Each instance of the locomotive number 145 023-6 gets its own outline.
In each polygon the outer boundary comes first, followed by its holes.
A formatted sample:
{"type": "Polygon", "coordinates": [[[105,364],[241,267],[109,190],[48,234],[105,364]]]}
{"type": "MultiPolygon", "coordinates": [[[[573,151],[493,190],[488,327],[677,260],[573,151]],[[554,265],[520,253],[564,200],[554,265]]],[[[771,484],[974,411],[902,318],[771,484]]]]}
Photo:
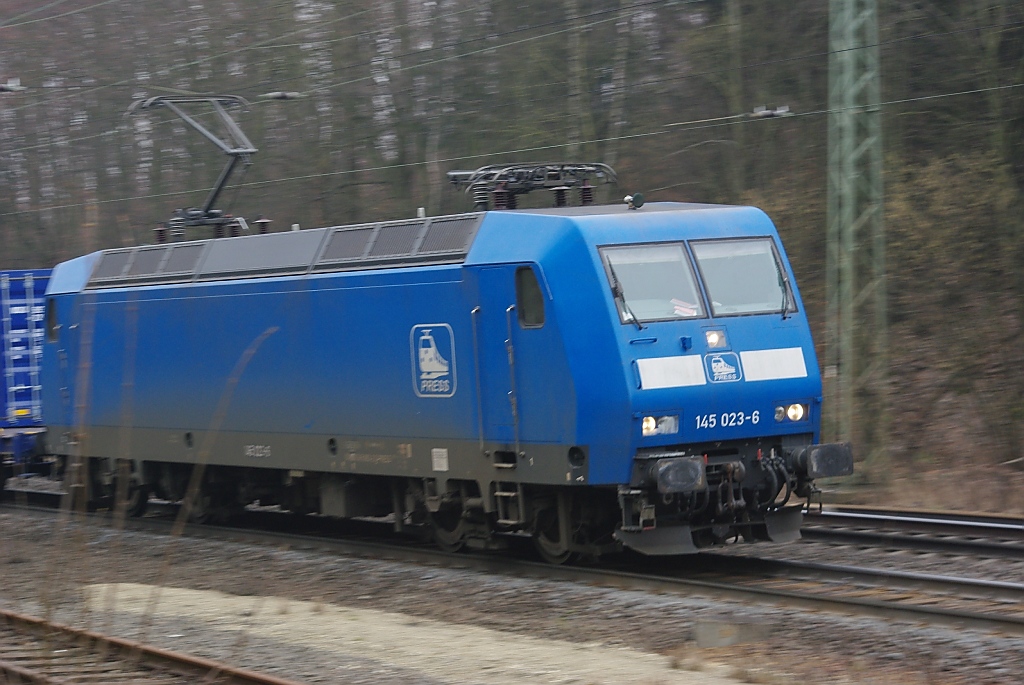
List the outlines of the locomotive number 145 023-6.
{"type": "Polygon", "coordinates": [[[710,429],[718,427],[738,427],[748,423],[757,425],[761,419],[759,410],[755,410],[749,413],[743,412],[728,412],[705,414],[700,414],[695,416],[696,429],[710,429]]]}

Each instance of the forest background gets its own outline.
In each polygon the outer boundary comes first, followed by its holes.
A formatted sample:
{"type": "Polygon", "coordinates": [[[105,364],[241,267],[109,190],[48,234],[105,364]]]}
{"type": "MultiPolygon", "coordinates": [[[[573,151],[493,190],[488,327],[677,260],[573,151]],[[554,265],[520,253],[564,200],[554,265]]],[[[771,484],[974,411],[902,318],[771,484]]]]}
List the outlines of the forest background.
{"type": "MultiPolygon", "coordinates": [[[[45,267],[92,250],[153,242],[152,229],[178,207],[201,206],[227,158],[165,109],[125,116],[133,100],[165,94],[228,93],[246,97],[253,106],[236,117],[260,152],[222,195],[220,207],[251,219],[262,213],[277,230],[409,217],[421,206],[431,215],[471,210],[470,198],[446,185],[445,171],[513,161],[602,161],[618,171],[619,185],[603,187],[598,199],[617,202],[625,193],[642,191],[649,201],[666,200],[754,204],[766,210],[781,230],[819,345],[824,338],[829,3],[824,0],[571,0],[512,3],[489,0],[5,0],[0,8],[0,84],[17,77],[28,90],[0,94],[0,269],[45,267]],[[791,116],[770,118],[747,116],[758,106],[789,109],[791,116]],[[259,97],[275,90],[304,96],[287,102],[259,97]]],[[[910,504],[1023,511],[1024,501],[1024,5],[1010,0],[879,0],[890,353],[888,460],[862,473],[875,497],[910,504]]],[[[551,198],[528,196],[527,207],[549,204],[551,198]]]]}

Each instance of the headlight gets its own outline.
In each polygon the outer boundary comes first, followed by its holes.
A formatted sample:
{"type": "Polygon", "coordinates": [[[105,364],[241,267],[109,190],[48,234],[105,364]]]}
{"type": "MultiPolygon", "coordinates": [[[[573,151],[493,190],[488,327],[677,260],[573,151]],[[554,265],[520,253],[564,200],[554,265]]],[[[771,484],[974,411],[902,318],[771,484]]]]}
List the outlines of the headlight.
{"type": "Polygon", "coordinates": [[[776,422],[780,422],[786,419],[793,422],[798,422],[807,418],[809,413],[809,407],[805,404],[796,403],[785,406],[776,406],[774,416],[776,422]]]}
{"type": "Polygon", "coordinates": [[[719,349],[728,347],[725,331],[717,329],[715,330],[706,330],[705,333],[706,341],[709,349],[719,349]]]}
{"type": "Polygon", "coordinates": [[[659,435],[674,434],[678,433],[679,427],[679,419],[678,415],[657,417],[651,416],[645,416],[642,421],[642,433],[644,437],[659,435]]]}

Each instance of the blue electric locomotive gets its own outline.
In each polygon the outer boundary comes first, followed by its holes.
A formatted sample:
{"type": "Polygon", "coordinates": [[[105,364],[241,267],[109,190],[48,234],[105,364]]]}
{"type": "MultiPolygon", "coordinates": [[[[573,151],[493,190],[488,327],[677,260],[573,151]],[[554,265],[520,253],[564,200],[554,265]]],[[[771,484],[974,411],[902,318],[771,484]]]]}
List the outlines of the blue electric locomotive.
{"type": "Polygon", "coordinates": [[[791,493],[807,497],[816,478],[852,472],[849,445],[819,445],[821,381],[808,323],[776,229],[756,208],[676,203],[497,211],[105,250],[57,265],[48,286],[44,358],[44,416],[64,461],[79,454],[88,498],[109,497],[118,474],[130,474],[130,508],[140,513],[150,492],[169,500],[184,498],[194,464],[205,465],[194,512],[200,519],[254,502],[341,517],[392,516],[396,527],[430,525],[443,547],[498,545],[507,533],[531,534],[544,557],[558,563],[578,554],[596,555],[625,546],[647,554],[677,554],[736,538],[783,541],[798,537],[802,509],[787,502],[791,493]]]}

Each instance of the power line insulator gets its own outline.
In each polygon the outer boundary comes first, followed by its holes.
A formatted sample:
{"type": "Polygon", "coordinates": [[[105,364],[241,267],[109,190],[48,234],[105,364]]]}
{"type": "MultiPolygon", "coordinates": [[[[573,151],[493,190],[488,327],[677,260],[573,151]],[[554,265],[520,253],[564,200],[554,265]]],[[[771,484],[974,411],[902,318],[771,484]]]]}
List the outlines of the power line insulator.
{"type": "Polygon", "coordinates": [[[570,188],[567,186],[558,186],[551,189],[553,191],[555,200],[555,207],[565,207],[567,204],[567,192],[570,188]]]}
{"type": "Polygon", "coordinates": [[[593,204],[593,193],[594,187],[590,185],[588,180],[584,178],[583,184],[579,187],[580,203],[583,206],[587,206],[593,204]]]}
{"type": "Polygon", "coordinates": [[[479,183],[472,186],[475,210],[480,211],[487,211],[489,204],[489,189],[486,183],[479,183]]]}

